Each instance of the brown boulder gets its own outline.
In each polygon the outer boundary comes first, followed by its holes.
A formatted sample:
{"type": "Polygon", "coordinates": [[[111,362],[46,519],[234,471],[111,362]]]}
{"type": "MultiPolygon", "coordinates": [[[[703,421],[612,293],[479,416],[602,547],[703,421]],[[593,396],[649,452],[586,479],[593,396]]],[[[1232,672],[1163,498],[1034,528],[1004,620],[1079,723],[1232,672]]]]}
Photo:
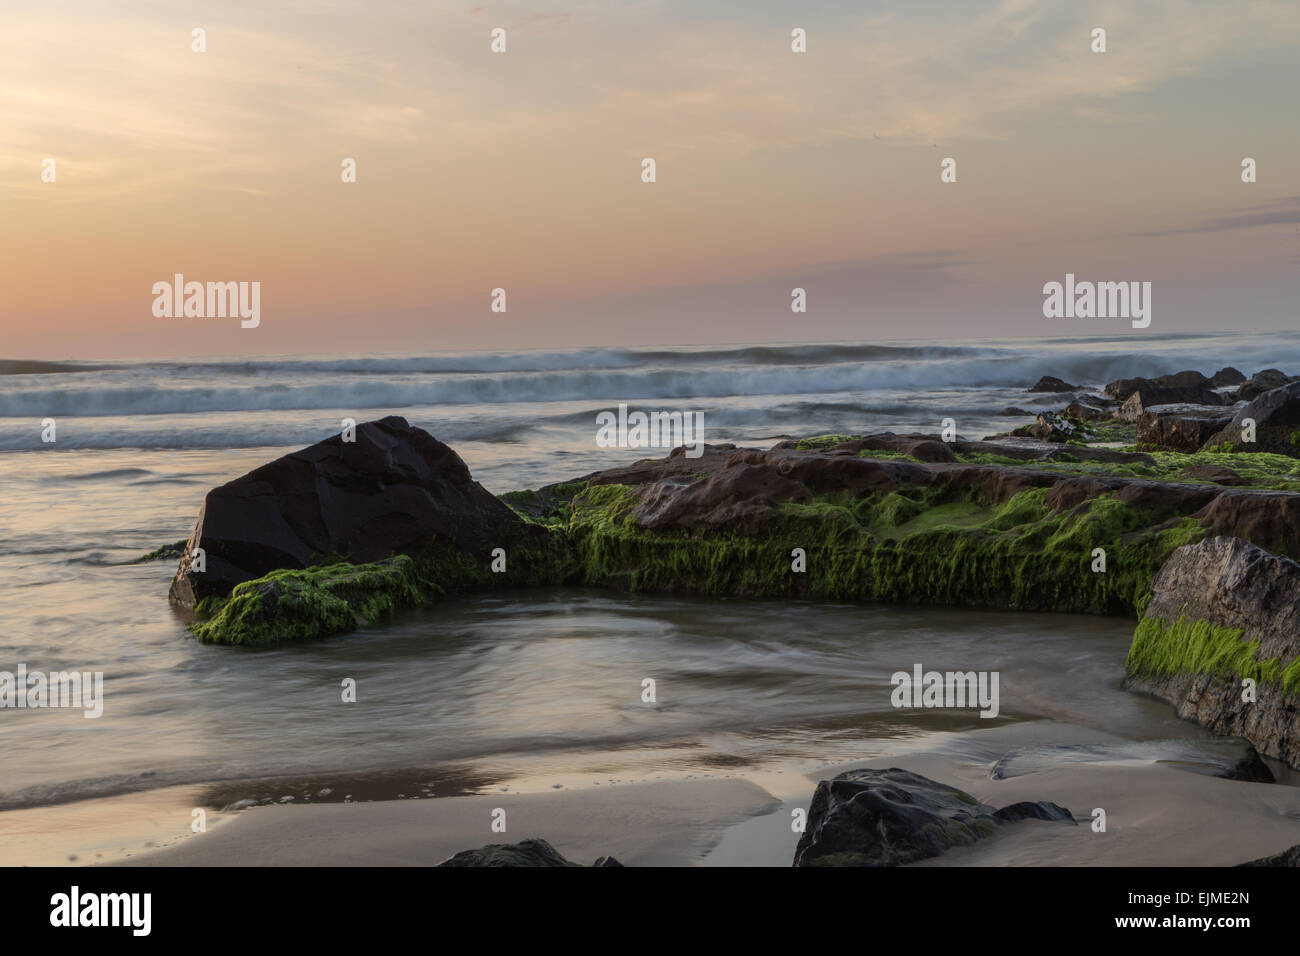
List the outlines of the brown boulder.
{"type": "MultiPolygon", "coordinates": [[[[1157,406],[1146,409],[1138,416],[1136,437],[1139,444],[1153,446],[1158,449],[1190,453],[1199,450],[1211,436],[1230,422],[1232,417],[1231,411],[1220,406],[1184,405],[1157,406]]],[[[1139,398],[1141,393],[1136,393],[1129,399],[1130,403],[1139,398]]]]}

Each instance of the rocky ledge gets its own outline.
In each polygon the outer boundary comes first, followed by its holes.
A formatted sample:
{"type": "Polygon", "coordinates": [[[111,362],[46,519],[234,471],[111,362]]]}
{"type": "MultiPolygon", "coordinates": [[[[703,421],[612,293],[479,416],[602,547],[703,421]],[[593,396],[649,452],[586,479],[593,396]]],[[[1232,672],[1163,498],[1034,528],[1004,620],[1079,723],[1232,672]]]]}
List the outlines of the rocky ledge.
{"type": "MultiPolygon", "coordinates": [[[[1300,762],[1294,704],[1295,664],[1293,559],[1300,558],[1300,464],[1292,457],[1265,453],[1139,451],[1012,437],[991,441],[942,441],[932,435],[823,436],[781,442],[769,449],[708,445],[697,459],[675,452],[536,490],[493,496],[479,485],[454,450],[398,417],[357,425],[354,443],[337,436],[281,458],[208,493],[169,592],[200,640],[226,644],[259,644],[324,637],[437,602],[446,595],[506,587],[582,585],[633,591],[744,597],[793,597],[1131,615],[1141,618],[1129,662],[1130,686],[1168,697],[1184,713],[1217,731],[1249,738],[1263,753],[1300,762]],[[1229,682],[1255,678],[1260,697],[1248,708],[1232,703],[1229,682]]],[[[1263,399],[1287,408],[1272,391],[1263,399]]]]}

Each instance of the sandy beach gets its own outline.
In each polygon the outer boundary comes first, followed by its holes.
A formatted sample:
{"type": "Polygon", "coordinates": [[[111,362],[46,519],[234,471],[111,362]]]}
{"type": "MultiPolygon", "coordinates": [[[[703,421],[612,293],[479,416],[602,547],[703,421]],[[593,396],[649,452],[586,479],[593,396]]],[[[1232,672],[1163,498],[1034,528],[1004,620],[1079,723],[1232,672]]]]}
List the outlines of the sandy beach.
{"type": "Polygon", "coordinates": [[[956,786],[997,807],[1021,801],[1049,800],[1071,809],[1078,826],[1028,821],[1003,828],[991,838],[916,865],[926,866],[1229,866],[1274,853],[1300,842],[1300,788],[1224,779],[1185,769],[1172,762],[1121,761],[1067,765],[998,780],[990,779],[991,764],[1010,749],[1048,744],[1103,744],[1121,741],[1113,735],[1053,721],[1035,721],[991,730],[939,735],[915,750],[903,747],[888,757],[827,767],[821,774],[655,781],[589,788],[338,804],[260,806],[229,813],[209,813],[207,833],[189,834],[187,804],[197,793],[188,787],[6,815],[49,849],[36,865],[66,863],[78,838],[78,822],[104,847],[70,862],[154,866],[344,866],[353,865],[420,866],[435,864],[460,851],[488,844],[543,837],[570,860],[587,864],[607,854],[630,866],[789,866],[798,836],[791,828],[791,809],[806,806],[817,782],[851,767],[901,767],[956,786]],[[1107,812],[1106,833],[1093,832],[1090,815],[1098,806],[1107,812]],[[507,833],[491,832],[492,812],[506,809],[507,833]]]}

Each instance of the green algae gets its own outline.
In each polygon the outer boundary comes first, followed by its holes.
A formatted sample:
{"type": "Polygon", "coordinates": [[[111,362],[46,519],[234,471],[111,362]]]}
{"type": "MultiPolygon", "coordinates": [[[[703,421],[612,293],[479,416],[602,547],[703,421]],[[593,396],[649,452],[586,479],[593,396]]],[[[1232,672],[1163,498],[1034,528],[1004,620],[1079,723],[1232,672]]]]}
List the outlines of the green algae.
{"type": "Polygon", "coordinates": [[[447,542],[434,542],[416,554],[398,554],[377,562],[358,564],[332,557],[304,569],[282,569],[237,585],[226,598],[207,598],[197,606],[191,632],[203,643],[254,645],[316,639],[384,621],[402,611],[430,605],[449,595],[510,587],[525,587],[562,583],[570,576],[572,557],[562,540],[542,532],[539,537],[505,547],[506,573],[493,572],[491,558],[479,558],[447,542]]]}
{"type": "Polygon", "coordinates": [[[759,532],[742,533],[725,528],[703,531],[641,529],[631,520],[634,492],[623,486],[604,486],[577,496],[568,531],[584,584],[638,591],[681,591],[722,596],[797,596],[956,606],[980,606],[1109,614],[1137,612],[1149,599],[1149,580],[1174,548],[1201,539],[1206,531],[1190,517],[1170,519],[1103,494],[1065,512],[1053,513],[1046,502],[1046,489],[1029,489],[1002,503],[975,501],[968,493],[943,502],[944,490],[927,487],[856,499],[846,494],[816,497],[810,502],[788,502],[771,509],[759,532]],[[1106,571],[1093,572],[1094,548],[1106,549],[1106,571]],[[806,570],[793,570],[794,549],[804,550],[806,570]]]}
{"type": "Polygon", "coordinates": [[[553,528],[566,522],[572,499],[586,487],[586,481],[580,480],[550,485],[536,490],[509,492],[498,497],[525,521],[553,528]]]}
{"type": "Polygon", "coordinates": [[[1280,657],[1258,660],[1260,640],[1243,640],[1245,630],[1222,627],[1203,620],[1181,617],[1171,623],[1159,618],[1144,618],[1139,621],[1126,662],[1128,676],[1170,675],[1175,674],[1212,675],[1239,680],[1249,678],[1260,684],[1278,685],[1287,694],[1300,693],[1300,657],[1283,667],[1280,657]]]}
{"type": "MultiPolygon", "coordinates": [[[[941,483],[905,485],[884,493],[844,491],[781,503],[735,527],[650,530],[635,521],[640,488],[579,480],[501,496],[537,537],[509,548],[509,574],[491,574],[487,561],[450,546],[432,546],[399,568],[388,562],[354,566],[334,559],[301,571],[280,571],[238,586],[228,599],[205,602],[193,631],[201,640],[245,644],[309,638],[373,623],[405,608],[427,605],[445,595],[509,587],[583,585],[630,591],[742,597],[796,597],[1111,614],[1141,613],[1150,599],[1150,579],[1175,548],[1201,540],[1207,532],[1196,520],[1169,507],[1134,506],[1106,492],[1060,512],[1049,506],[1047,487],[1029,489],[1003,501],[986,499],[978,486],[941,483]],[[1105,550],[1106,570],[1093,571],[1097,548],[1105,550]]],[[[1189,464],[1221,464],[1225,457],[1242,476],[1271,481],[1300,467],[1285,456],[1153,453],[1151,466],[1139,462],[1029,462],[989,455],[959,457],[1067,473],[1170,479],[1189,464]],[[1247,468],[1242,458],[1260,459],[1247,468]]],[[[821,436],[814,440],[836,445],[847,436],[821,436]]]]}
{"type": "Polygon", "coordinates": [[[172,544],[164,545],[135,559],[131,563],[142,563],[169,558],[176,558],[184,554],[189,539],[183,539],[172,544]]]}
{"type": "Polygon", "coordinates": [[[355,629],[359,624],[374,623],[402,609],[422,604],[426,595],[417,576],[415,560],[404,554],[381,561],[357,566],[342,561],[323,564],[304,569],[282,570],[237,585],[226,600],[207,599],[196,609],[199,619],[190,630],[203,643],[252,645],[318,638],[355,629]]]}

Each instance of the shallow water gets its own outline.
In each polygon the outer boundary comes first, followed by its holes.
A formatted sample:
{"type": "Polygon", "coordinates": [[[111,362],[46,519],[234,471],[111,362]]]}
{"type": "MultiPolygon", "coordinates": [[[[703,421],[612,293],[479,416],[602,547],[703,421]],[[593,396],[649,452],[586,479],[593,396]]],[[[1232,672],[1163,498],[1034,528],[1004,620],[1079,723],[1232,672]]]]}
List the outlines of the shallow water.
{"type": "Polygon", "coordinates": [[[792,768],[871,756],[882,741],[989,724],[970,711],[898,711],[889,706],[889,674],[913,668],[1001,671],[1001,721],[1048,715],[1139,738],[1198,734],[1164,705],[1118,689],[1132,622],[1075,617],[779,602],[743,603],[576,592],[522,593],[453,601],[385,627],[310,645],[251,651],[196,645],[165,601],[174,562],[129,563],[147,550],[188,536],[205,490],[336,429],[340,418],[399,413],[453,444],[489,489],[499,492],[568,478],[646,455],[645,451],[594,448],[594,412],[619,401],[706,411],[706,440],[766,443],[783,434],[935,427],[942,416],[956,413],[962,432],[978,435],[1016,422],[998,415],[1004,405],[1058,400],[1023,392],[1040,373],[1099,384],[1108,377],[1237,363],[1250,374],[1263,355],[1300,354],[1291,338],[1269,343],[1201,336],[1138,355],[1121,343],[987,343],[964,346],[831,346],[643,352],[625,351],[201,363],[127,363],[111,368],[0,376],[0,668],[103,670],[105,716],[88,721],[76,710],[0,710],[0,808],[194,781],[434,766],[470,790],[549,775],[596,780],[754,768],[792,768]],[[59,442],[42,446],[37,425],[48,414],[59,418],[59,442]],[[340,702],[340,681],[358,681],[358,703],[340,702]],[[642,679],[657,681],[657,703],[641,702],[642,679]]]}

